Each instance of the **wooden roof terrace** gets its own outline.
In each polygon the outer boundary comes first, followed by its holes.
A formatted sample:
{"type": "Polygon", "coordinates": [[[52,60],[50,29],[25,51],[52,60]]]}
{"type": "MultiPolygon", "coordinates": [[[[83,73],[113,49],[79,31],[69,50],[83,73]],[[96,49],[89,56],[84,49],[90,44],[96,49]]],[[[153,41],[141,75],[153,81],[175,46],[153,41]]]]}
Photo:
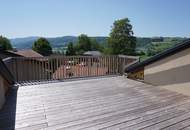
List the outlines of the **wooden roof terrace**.
{"type": "Polygon", "coordinates": [[[0,130],[7,130],[11,129],[22,130],[52,130],[59,129],[70,130],[87,129],[91,130],[104,129],[110,130],[125,129],[137,130],[138,129],[147,129],[151,130],[160,129],[169,129],[173,130],[178,129],[190,129],[190,98],[181,94],[139,82],[127,79],[124,77],[119,76],[115,77],[109,77],[74,81],[51,83],[45,84],[21,86],[17,88],[11,89],[7,98],[7,101],[4,107],[0,112],[0,130]]]}

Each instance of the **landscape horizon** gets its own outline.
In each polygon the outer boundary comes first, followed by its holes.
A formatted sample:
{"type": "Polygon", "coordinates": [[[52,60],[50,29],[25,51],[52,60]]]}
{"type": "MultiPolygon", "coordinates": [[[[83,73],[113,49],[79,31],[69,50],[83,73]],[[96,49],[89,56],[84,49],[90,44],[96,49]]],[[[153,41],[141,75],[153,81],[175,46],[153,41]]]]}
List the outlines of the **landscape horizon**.
{"type": "MultiPolygon", "coordinates": [[[[42,37],[43,36],[25,36],[27,37],[23,37],[9,38],[9,39],[11,42],[13,46],[14,47],[18,49],[27,49],[31,48],[33,43],[38,39],[42,37]]],[[[66,47],[69,42],[73,42],[73,43],[77,42],[77,37],[79,36],[71,35],[62,35],[64,36],[48,37],[44,37],[42,38],[46,38],[54,48],[62,46],[66,47]]],[[[147,39],[161,38],[159,37],[165,38],[169,38],[174,39],[172,38],[183,39],[187,39],[190,37],[173,36],[157,36],[145,37],[137,36],[137,39],[145,39],[149,38],[147,39]]],[[[106,41],[106,39],[110,36],[89,36],[90,38],[94,38],[96,39],[98,43],[102,43],[106,41]]]]}

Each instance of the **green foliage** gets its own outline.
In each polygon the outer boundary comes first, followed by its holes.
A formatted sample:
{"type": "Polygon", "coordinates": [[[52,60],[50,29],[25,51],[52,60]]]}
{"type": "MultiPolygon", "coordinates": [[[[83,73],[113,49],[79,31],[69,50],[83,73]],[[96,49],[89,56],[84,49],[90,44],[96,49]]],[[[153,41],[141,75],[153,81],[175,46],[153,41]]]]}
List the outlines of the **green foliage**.
{"type": "Polygon", "coordinates": [[[68,47],[60,47],[56,48],[53,48],[52,50],[53,54],[64,55],[66,54],[67,48],[68,47]]]}
{"type": "Polygon", "coordinates": [[[77,43],[74,47],[76,52],[76,55],[80,55],[87,51],[93,51],[91,50],[96,51],[101,51],[101,53],[104,49],[104,47],[98,43],[96,39],[94,38],[90,38],[86,35],[85,34],[81,34],[78,38],[78,42],[77,43]]]}
{"type": "Polygon", "coordinates": [[[0,36],[0,49],[3,50],[12,50],[12,46],[9,40],[6,38],[2,36],[0,36]]]}
{"type": "Polygon", "coordinates": [[[152,42],[164,42],[164,38],[162,37],[153,37],[152,40],[152,42]]]}
{"type": "Polygon", "coordinates": [[[123,18],[125,19],[121,19],[114,22],[110,35],[109,40],[108,38],[108,43],[112,54],[118,54],[133,55],[135,54],[136,42],[136,37],[133,36],[132,26],[128,18],[123,18]]]}
{"type": "Polygon", "coordinates": [[[149,46],[147,50],[147,54],[148,56],[152,56],[162,52],[165,50],[170,48],[176,45],[176,43],[168,42],[157,42],[155,43],[156,42],[153,43],[149,46]]]}
{"type": "MultiPolygon", "coordinates": [[[[63,37],[47,38],[46,38],[50,43],[53,49],[54,48],[60,48],[67,47],[68,43],[73,42],[71,43],[75,43],[73,44],[77,43],[78,39],[78,37],[72,36],[63,36],[63,37]]],[[[11,39],[11,41],[12,45],[16,47],[18,49],[28,49],[32,48],[33,43],[38,39],[40,38],[38,37],[27,37],[25,38],[19,38],[11,39]]],[[[97,36],[99,37],[89,37],[96,40],[99,44],[104,45],[104,44],[107,39],[107,37],[103,37],[97,36]]]]}
{"type": "Polygon", "coordinates": [[[103,54],[108,55],[112,54],[112,52],[111,48],[107,47],[106,46],[103,50],[103,54]]]}
{"type": "Polygon", "coordinates": [[[143,55],[140,55],[140,60],[141,62],[151,57],[146,54],[143,55]]]}
{"type": "Polygon", "coordinates": [[[139,56],[141,61],[145,60],[150,57],[162,52],[176,45],[181,43],[182,41],[186,40],[186,38],[174,37],[162,37],[155,39],[155,37],[153,38],[138,38],[137,41],[136,55],[139,56]]]}
{"type": "Polygon", "coordinates": [[[52,48],[49,42],[44,38],[40,38],[36,41],[35,41],[32,47],[33,50],[45,56],[48,56],[52,54],[52,48]]]}
{"type": "Polygon", "coordinates": [[[73,43],[71,41],[68,45],[66,53],[66,55],[71,56],[76,55],[75,49],[73,43]]]}
{"type": "Polygon", "coordinates": [[[136,49],[137,50],[143,50],[143,51],[147,49],[147,47],[149,47],[152,41],[151,38],[139,38],[141,37],[137,38],[136,49]]]}
{"type": "Polygon", "coordinates": [[[83,34],[81,34],[78,38],[78,44],[77,42],[78,46],[78,49],[84,51],[89,51],[93,48],[91,48],[91,43],[90,39],[87,35],[83,34]]]}
{"type": "Polygon", "coordinates": [[[96,39],[92,38],[91,41],[91,50],[95,51],[99,50],[98,51],[102,52],[104,49],[103,45],[102,45],[99,43],[98,43],[96,39]]]}
{"type": "Polygon", "coordinates": [[[143,51],[139,51],[135,53],[137,54],[135,55],[143,55],[147,54],[143,51]]]}

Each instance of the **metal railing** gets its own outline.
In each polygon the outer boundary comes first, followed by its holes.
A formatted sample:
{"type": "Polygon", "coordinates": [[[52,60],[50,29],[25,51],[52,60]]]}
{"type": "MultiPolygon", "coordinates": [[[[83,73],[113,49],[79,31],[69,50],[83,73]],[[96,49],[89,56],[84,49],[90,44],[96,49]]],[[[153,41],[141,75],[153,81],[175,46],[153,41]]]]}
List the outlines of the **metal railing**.
{"type": "Polygon", "coordinates": [[[95,76],[116,75],[120,75],[124,73],[124,67],[128,64],[137,60],[136,58],[121,56],[56,56],[54,57],[48,57],[32,58],[16,57],[5,59],[4,62],[7,66],[12,74],[16,82],[34,81],[51,80],[60,80],[69,78],[88,77],[95,76]]]}

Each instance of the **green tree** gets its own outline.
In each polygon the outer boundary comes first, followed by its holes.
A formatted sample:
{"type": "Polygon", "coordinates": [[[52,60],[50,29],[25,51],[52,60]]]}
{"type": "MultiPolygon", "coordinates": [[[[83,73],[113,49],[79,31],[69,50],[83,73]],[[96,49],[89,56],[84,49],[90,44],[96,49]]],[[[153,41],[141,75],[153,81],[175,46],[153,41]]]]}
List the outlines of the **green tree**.
{"type": "Polygon", "coordinates": [[[104,48],[101,44],[97,42],[97,40],[93,38],[92,40],[91,38],[91,50],[103,52],[104,48]]]}
{"type": "Polygon", "coordinates": [[[133,36],[132,26],[128,18],[123,18],[125,19],[116,20],[113,25],[108,42],[112,54],[118,54],[133,55],[135,54],[136,42],[136,37],[133,36]]]}
{"type": "Polygon", "coordinates": [[[0,36],[0,49],[3,50],[12,50],[12,46],[9,40],[6,38],[2,36],[0,36]]]}
{"type": "Polygon", "coordinates": [[[78,42],[76,47],[78,52],[80,53],[78,54],[80,54],[86,51],[90,51],[92,49],[91,46],[91,42],[90,38],[86,35],[85,34],[81,34],[78,38],[78,42]]]}
{"type": "Polygon", "coordinates": [[[48,55],[52,54],[52,48],[49,42],[44,38],[40,38],[36,41],[35,41],[32,47],[33,50],[45,56],[50,56],[48,55]]]}
{"type": "Polygon", "coordinates": [[[78,41],[76,45],[74,46],[76,54],[79,55],[80,55],[87,51],[93,51],[91,50],[95,51],[99,51],[103,52],[104,50],[104,45],[103,47],[100,43],[99,44],[95,38],[90,38],[86,35],[85,34],[81,34],[78,38],[78,41]]]}
{"type": "Polygon", "coordinates": [[[71,56],[76,54],[74,46],[72,42],[70,42],[67,47],[66,55],[71,56]]]}

